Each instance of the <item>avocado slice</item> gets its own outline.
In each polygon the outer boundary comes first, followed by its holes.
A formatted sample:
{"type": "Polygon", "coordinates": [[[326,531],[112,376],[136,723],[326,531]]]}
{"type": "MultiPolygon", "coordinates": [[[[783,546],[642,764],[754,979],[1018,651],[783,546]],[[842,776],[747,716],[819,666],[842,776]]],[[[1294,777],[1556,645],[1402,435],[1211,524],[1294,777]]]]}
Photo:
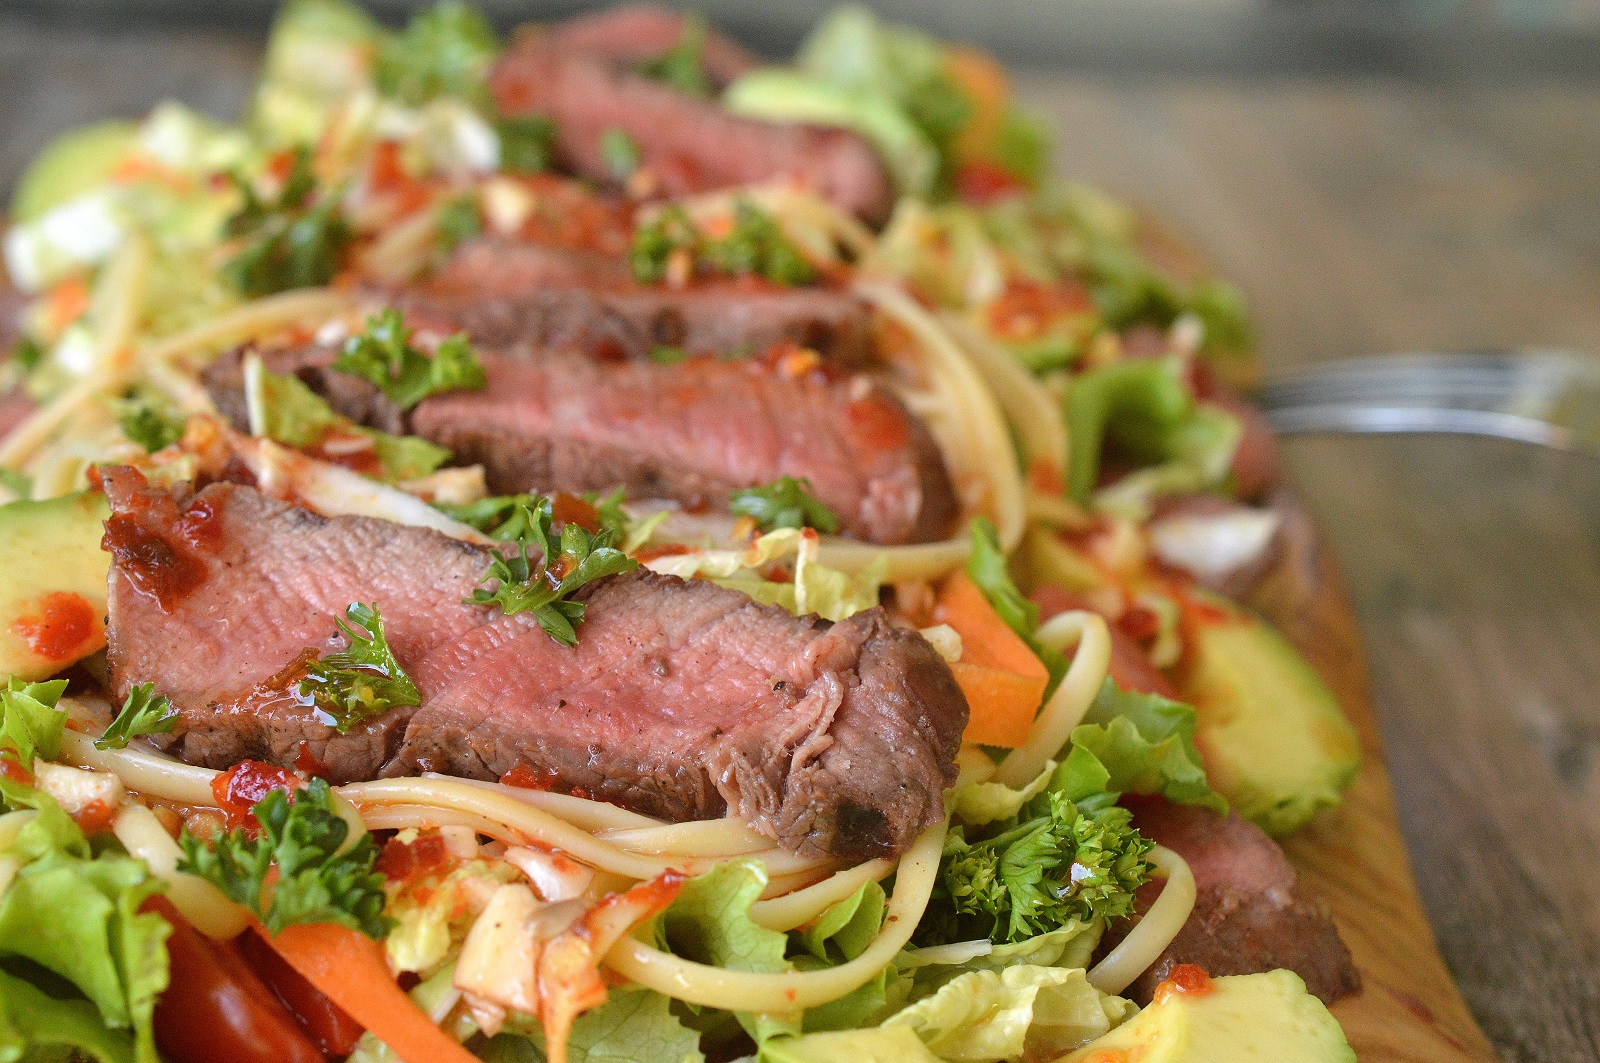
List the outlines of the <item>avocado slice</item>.
{"type": "Polygon", "coordinates": [[[1275,836],[1293,832],[1322,809],[1336,806],[1358,770],[1361,755],[1358,737],[1333,696],[1291,644],[1267,623],[1219,597],[1195,590],[1191,593],[1212,613],[1189,630],[1191,662],[1179,690],[1181,699],[1195,707],[1197,714],[1196,740],[1213,786],[1227,797],[1241,815],[1275,836]]]}
{"type": "Polygon", "coordinates": [[[19,223],[33,220],[49,210],[105,183],[114,169],[136,146],[139,126],[128,121],[108,121],[69,131],[57,138],[35,158],[19,181],[11,203],[12,221],[19,223]]]}
{"type": "Polygon", "coordinates": [[[1059,1063],[1098,1063],[1102,1060],[1137,1060],[1142,1063],[1355,1063],[1356,1057],[1339,1025],[1322,1002],[1308,992],[1299,976],[1284,969],[1264,973],[1203,979],[1197,991],[1176,991],[1173,983],[1163,983],[1154,1002],[1135,1017],[1063,1059],[1059,1063]]]}
{"type": "Polygon", "coordinates": [[[0,682],[11,676],[31,681],[43,679],[100,650],[105,645],[104,622],[107,606],[108,555],[101,550],[102,524],[110,512],[103,494],[84,492],[44,501],[20,501],[0,506],[0,682]]]}

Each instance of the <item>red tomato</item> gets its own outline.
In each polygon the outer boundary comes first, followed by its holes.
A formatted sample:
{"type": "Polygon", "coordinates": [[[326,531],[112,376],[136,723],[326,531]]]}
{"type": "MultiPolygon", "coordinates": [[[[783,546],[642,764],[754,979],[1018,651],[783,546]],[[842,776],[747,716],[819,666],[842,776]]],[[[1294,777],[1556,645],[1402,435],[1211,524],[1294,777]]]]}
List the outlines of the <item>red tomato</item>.
{"type": "Polygon", "coordinates": [[[327,1063],[327,1057],[302,1031],[292,1015],[229,944],[210,941],[197,932],[164,897],[157,896],[145,901],[144,910],[158,912],[173,928],[167,942],[170,970],[170,987],[159,997],[154,1012],[154,1035],[163,1057],[171,1063],[214,1063],[220,1059],[235,1063],[327,1063]]]}
{"type": "Polygon", "coordinates": [[[235,943],[255,974],[259,976],[298,1022],[303,1032],[313,1040],[326,1056],[337,1057],[351,1054],[364,1031],[358,1023],[285,962],[261,936],[261,931],[252,929],[239,936],[235,943]]]}

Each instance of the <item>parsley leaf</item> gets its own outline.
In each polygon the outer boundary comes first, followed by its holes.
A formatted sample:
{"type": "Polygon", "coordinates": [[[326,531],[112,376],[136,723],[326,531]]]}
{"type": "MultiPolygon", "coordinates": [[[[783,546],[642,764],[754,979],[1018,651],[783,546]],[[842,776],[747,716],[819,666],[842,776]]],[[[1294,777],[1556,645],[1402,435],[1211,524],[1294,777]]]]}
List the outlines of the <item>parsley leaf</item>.
{"type": "Polygon", "coordinates": [[[685,94],[704,99],[712,96],[713,86],[704,69],[703,54],[707,30],[705,19],[695,14],[685,15],[682,33],[672,48],[658,57],[640,65],[637,71],[644,76],[663,83],[685,94]]]}
{"type": "Polygon", "coordinates": [[[734,276],[755,274],[780,285],[794,286],[809,283],[816,276],[811,264],[770,215],[748,199],[735,201],[733,223],[726,235],[714,238],[703,233],[681,207],[666,207],[635,231],[629,258],[634,277],[642,283],[658,283],[666,279],[673,256],[688,252],[698,273],[734,276]]]}
{"type": "Polygon", "coordinates": [[[331,791],[326,781],[318,778],[292,796],[286,788],[272,791],[253,806],[253,815],[262,828],[259,838],[237,829],[217,838],[211,846],[184,831],[180,839],[185,855],[178,867],[207,879],[234,901],[254,911],[272,935],[293,924],[334,922],[381,940],[394,924],[382,914],[386,901],[382,876],[373,870],[379,850],[369,833],[341,852],[349,833],[349,824],[333,809],[331,791]],[[274,887],[264,897],[266,879],[275,864],[279,873],[274,887]]]}
{"type": "Polygon", "coordinates": [[[451,390],[481,390],[487,384],[483,369],[464,334],[453,335],[440,344],[431,358],[409,343],[412,334],[397,310],[389,309],[370,317],[363,333],[348,340],[343,351],[330,367],[334,370],[368,379],[402,410],[409,410],[429,395],[451,390]]]}
{"type": "Polygon", "coordinates": [[[736,515],[752,517],[764,533],[779,528],[797,528],[810,527],[825,533],[834,533],[839,527],[838,517],[831,509],[812,495],[810,481],[803,478],[798,480],[785,475],[768,484],[732,492],[728,508],[736,515]]]}
{"type": "Polygon", "coordinates": [[[498,604],[507,616],[529,611],[547,635],[569,647],[577,644],[576,627],[583,620],[585,604],[570,600],[570,594],[589,582],[638,568],[638,563],[613,545],[620,535],[615,527],[605,527],[593,534],[572,521],[565,524],[553,543],[553,500],[539,496],[531,508],[519,499],[511,512],[517,522],[517,553],[499,553],[479,582],[499,581],[494,591],[478,587],[468,601],[473,604],[498,604]]]}
{"type": "Polygon", "coordinates": [[[448,251],[481,232],[483,228],[480,209],[476,198],[470,194],[464,194],[449,201],[440,207],[435,216],[435,225],[440,246],[448,251]]]}
{"type": "Polygon", "coordinates": [[[601,157],[607,169],[616,181],[625,181],[637,171],[641,163],[641,152],[636,142],[622,129],[614,127],[605,130],[600,139],[599,146],[601,157]]]}
{"type": "Polygon", "coordinates": [[[324,196],[314,202],[316,187],[309,148],[298,148],[275,203],[261,201],[248,182],[236,176],[232,179],[244,196],[244,203],[223,229],[228,236],[250,238],[236,256],[222,267],[222,275],[245,297],[260,297],[288,290],[328,284],[337,270],[341,253],[354,234],[343,217],[339,195],[324,196]]]}
{"type": "Polygon", "coordinates": [[[557,126],[546,116],[499,117],[494,125],[500,143],[500,165],[503,172],[523,175],[543,172],[552,166],[557,126]]]}
{"type": "Polygon", "coordinates": [[[45,348],[35,339],[27,334],[18,339],[11,352],[11,357],[25,373],[33,371],[42,363],[47,353],[45,348]]]}
{"type": "Polygon", "coordinates": [[[126,747],[130,739],[151,734],[170,734],[180,715],[165,695],[155,695],[153,683],[143,683],[133,686],[116,717],[94,744],[100,750],[122,749],[126,747]]]}
{"type": "Polygon", "coordinates": [[[118,416],[119,427],[127,438],[152,454],[176,442],[183,434],[185,423],[181,417],[174,416],[148,402],[130,401],[124,404],[118,416]]]}
{"type": "Polygon", "coordinates": [[[332,718],[339,733],[346,733],[359,721],[379,715],[393,707],[421,705],[419,690],[401,668],[386,641],[382,619],[376,607],[354,602],[347,607],[345,620],[337,621],[338,627],[349,639],[348,649],[327,655],[309,665],[306,676],[298,685],[299,694],[312,698],[316,706],[332,718]]]}
{"type": "Polygon", "coordinates": [[[982,840],[967,841],[964,827],[954,827],[947,838],[929,918],[918,931],[921,945],[983,936],[998,942],[1018,942],[1056,929],[1071,920],[1112,919],[1133,913],[1134,893],[1153,869],[1146,857],[1154,844],[1132,828],[1130,812],[1113,804],[1117,795],[1098,788],[1090,793],[1052,785],[997,834],[982,840]]]}

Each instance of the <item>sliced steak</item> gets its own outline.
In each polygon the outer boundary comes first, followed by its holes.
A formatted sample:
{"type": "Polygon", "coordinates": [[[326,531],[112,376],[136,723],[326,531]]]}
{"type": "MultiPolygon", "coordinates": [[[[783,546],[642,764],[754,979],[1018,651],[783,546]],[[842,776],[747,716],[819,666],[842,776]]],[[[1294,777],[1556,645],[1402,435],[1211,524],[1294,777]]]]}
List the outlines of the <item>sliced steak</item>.
{"type": "MultiPolygon", "coordinates": [[[[599,492],[621,486],[631,496],[723,505],[731,491],[770,482],[783,475],[810,480],[814,494],[838,514],[842,531],[866,541],[888,544],[934,541],[948,534],[959,515],[959,502],[935,440],[896,398],[866,377],[845,377],[818,365],[798,374],[759,358],[726,363],[706,357],[668,366],[647,362],[600,362],[578,355],[546,351],[533,358],[480,353],[488,379],[485,390],[443,393],[426,399],[402,419],[365,380],[324,369],[333,352],[313,347],[265,355],[275,371],[296,373],[347,416],[390,432],[406,429],[452,451],[457,464],[483,464],[490,489],[500,494],[527,491],[599,492]]],[[[239,428],[245,425],[240,351],[209,368],[206,382],[220,410],[239,428]]]]}
{"type": "MultiPolygon", "coordinates": [[[[1194,912],[1170,947],[1124,994],[1141,1003],[1148,1003],[1155,988],[1177,964],[1196,964],[1212,975],[1246,974],[1287,967],[1300,976],[1312,993],[1328,1004],[1360,989],[1360,977],[1326,907],[1300,891],[1297,875],[1278,845],[1258,828],[1234,814],[1224,817],[1208,810],[1172,804],[1158,798],[1129,800],[1139,830],[1185,858],[1196,878],[1197,896],[1194,912]]],[[[1140,891],[1141,907],[1147,907],[1161,887],[1153,882],[1140,891]]]]}
{"type": "Polygon", "coordinates": [[[776,180],[796,181],[842,209],[875,224],[886,219],[893,202],[892,185],[882,162],[864,139],[848,130],[795,123],[775,123],[732,115],[714,101],[698,98],[648,78],[610,57],[563,47],[559,28],[551,34],[531,33],[513,44],[492,69],[488,83],[500,112],[509,115],[545,115],[555,122],[557,161],[574,172],[602,182],[617,180],[601,145],[607,132],[624,133],[637,148],[640,168],[651,176],[659,191],[674,197],[776,180]]]}
{"type": "Polygon", "coordinates": [[[121,467],[103,475],[111,508],[105,544],[112,553],[107,658],[118,697],[140,682],[152,682],[183,714],[172,735],[156,739],[186,761],[221,769],[249,756],[289,767],[310,756],[334,782],[437,771],[476,779],[496,779],[521,766],[562,788],[677,822],[734,813],[796,853],[857,858],[894,855],[939,817],[968,708],[945,663],[919,635],[892,627],[876,607],[836,624],[758,604],[736,591],[641,570],[589,584],[578,592],[587,609],[575,648],[554,641],[527,616],[464,603],[492,560],[487,550],[423,529],[360,517],[323,518],[233,483],[215,482],[191,497],[153,489],[138,472],[121,467]],[[293,691],[307,651],[320,655],[342,644],[334,620],[354,601],[377,604],[391,648],[423,696],[420,708],[391,710],[340,735],[293,691]]]}
{"type": "MultiPolygon", "coordinates": [[[[662,56],[679,43],[690,23],[682,13],[655,4],[637,4],[571,18],[548,29],[547,42],[558,48],[607,60],[618,65],[637,66],[662,56]]],[[[724,35],[706,26],[701,47],[701,66],[714,87],[720,89],[759,66],[760,60],[724,35]]]]}
{"type": "Polygon", "coordinates": [[[502,348],[518,344],[577,349],[606,356],[645,359],[660,347],[677,348],[692,354],[732,355],[764,351],[788,339],[844,366],[857,369],[872,358],[868,308],[851,294],[819,286],[785,287],[752,277],[727,280],[697,280],[683,288],[636,283],[624,258],[530,240],[482,237],[463,243],[440,269],[418,284],[391,293],[392,300],[413,315],[447,330],[465,330],[479,343],[502,348]]]}

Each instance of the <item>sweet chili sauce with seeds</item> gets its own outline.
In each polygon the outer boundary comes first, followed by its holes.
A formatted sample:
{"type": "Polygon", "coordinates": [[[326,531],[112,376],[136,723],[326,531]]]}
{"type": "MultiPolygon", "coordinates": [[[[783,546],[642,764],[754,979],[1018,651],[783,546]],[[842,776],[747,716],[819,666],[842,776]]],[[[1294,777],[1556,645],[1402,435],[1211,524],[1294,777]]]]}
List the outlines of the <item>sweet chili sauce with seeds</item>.
{"type": "Polygon", "coordinates": [[[18,618],[11,624],[11,630],[35,654],[48,661],[65,662],[75,659],[86,644],[97,641],[101,630],[100,619],[92,605],[81,595],[69,592],[52,592],[39,599],[36,611],[18,618]]]}
{"type": "Polygon", "coordinates": [[[1175,994],[1198,997],[1208,995],[1216,990],[1215,984],[1204,969],[1194,964],[1178,964],[1171,969],[1167,978],[1156,987],[1152,998],[1153,1004],[1160,1004],[1175,994]]]}
{"type": "Polygon", "coordinates": [[[251,812],[255,804],[276,789],[296,789],[303,785],[300,779],[288,770],[258,761],[245,760],[215,778],[212,783],[213,795],[224,814],[230,829],[251,829],[258,826],[251,812]]]}

